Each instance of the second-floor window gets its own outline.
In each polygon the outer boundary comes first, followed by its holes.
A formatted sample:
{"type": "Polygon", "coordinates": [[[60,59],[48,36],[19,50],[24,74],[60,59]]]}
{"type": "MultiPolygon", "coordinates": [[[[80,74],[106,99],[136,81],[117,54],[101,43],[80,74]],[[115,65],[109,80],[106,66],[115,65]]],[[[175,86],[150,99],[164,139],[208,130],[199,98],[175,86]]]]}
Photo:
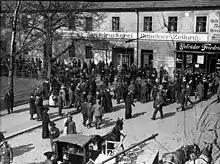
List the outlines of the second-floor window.
{"type": "Polygon", "coordinates": [[[178,18],[176,17],[168,17],[168,31],[172,31],[177,32],[177,26],[178,18]]]}
{"type": "Polygon", "coordinates": [[[87,59],[91,59],[92,57],[92,47],[91,46],[87,46],[85,47],[85,51],[86,55],[85,53],[87,59]]]}
{"type": "Polygon", "coordinates": [[[120,25],[120,21],[119,17],[112,17],[112,31],[119,31],[120,25]]]}
{"type": "Polygon", "coordinates": [[[144,24],[143,31],[152,31],[152,17],[144,17],[144,24]]]}
{"type": "Polygon", "coordinates": [[[206,32],[206,27],[207,17],[205,16],[197,16],[196,19],[196,32],[206,32]]]}
{"type": "Polygon", "coordinates": [[[92,17],[86,17],[86,18],[85,22],[86,20],[85,25],[85,31],[92,31],[93,27],[93,21],[92,17]]]}

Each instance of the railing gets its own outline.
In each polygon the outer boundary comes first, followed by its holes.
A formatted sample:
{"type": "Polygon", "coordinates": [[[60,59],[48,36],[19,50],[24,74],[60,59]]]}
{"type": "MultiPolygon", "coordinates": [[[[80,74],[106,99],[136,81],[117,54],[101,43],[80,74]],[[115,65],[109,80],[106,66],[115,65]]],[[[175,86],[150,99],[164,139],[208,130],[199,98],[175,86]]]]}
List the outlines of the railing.
{"type": "MultiPolygon", "coordinates": [[[[14,106],[23,105],[21,104],[27,103],[29,99],[31,94],[34,90],[27,90],[25,91],[24,91],[20,93],[14,95],[14,106]]],[[[0,96],[0,103],[1,101],[0,105],[0,109],[3,110],[4,110],[4,96],[0,96]]]]}
{"type": "Polygon", "coordinates": [[[155,139],[156,136],[158,136],[158,132],[157,134],[154,134],[150,137],[149,137],[142,141],[126,149],[121,152],[120,152],[113,156],[101,162],[100,164],[104,164],[112,160],[113,159],[114,159],[123,154],[124,154],[134,148],[142,144],[147,141],[154,139],[155,139]]]}

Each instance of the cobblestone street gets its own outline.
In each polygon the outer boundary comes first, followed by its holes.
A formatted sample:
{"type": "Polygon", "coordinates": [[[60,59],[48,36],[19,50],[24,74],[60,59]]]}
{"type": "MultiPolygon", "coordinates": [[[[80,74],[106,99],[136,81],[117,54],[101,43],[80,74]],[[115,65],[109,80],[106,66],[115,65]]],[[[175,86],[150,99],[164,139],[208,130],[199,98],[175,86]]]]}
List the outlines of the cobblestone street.
{"type": "MultiPolygon", "coordinates": [[[[133,118],[129,120],[124,120],[124,128],[122,132],[127,135],[123,145],[127,148],[132,144],[139,142],[153,134],[158,133],[159,135],[155,140],[149,141],[147,145],[143,145],[142,149],[144,150],[137,159],[137,163],[143,163],[145,160],[146,164],[152,153],[160,152],[160,156],[167,151],[171,151],[176,149],[184,144],[189,144],[194,142],[199,144],[199,146],[203,146],[202,140],[210,142],[213,138],[213,134],[207,135],[203,135],[199,143],[198,140],[198,135],[199,133],[195,130],[197,121],[204,109],[208,104],[214,100],[215,95],[214,97],[208,100],[195,105],[193,108],[188,110],[184,112],[180,112],[176,113],[176,104],[172,104],[164,107],[164,112],[165,118],[162,120],[158,119],[154,121],[150,119],[152,115],[153,110],[152,106],[152,102],[144,104],[137,102],[135,107],[133,109],[133,118]]],[[[14,152],[14,160],[13,164],[37,164],[43,162],[45,159],[44,152],[51,150],[50,143],[49,139],[42,139],[41,135],[42,131],[40,128],[27,133],[23,134],[14,138],[10,139],[9,142],[13,148],[14,152]]],[[[73,115],[73,119],[76,123],[77,127],[77,132],[81,134],[88,135],[92,135],[96,134],[103,135],[109,132],[113,127],[118,117],[124,118],[124,106],[122,102],[121,104],[115,107],[112,112],[104,115],[104,126],[99,130],[95,130],[95,128],[88,129],[82,125],[82,117],[80,113],[75,115],[73,115]]],[[[219,108],[219,104],[214,104],[209,107],[209,118],[214,122],[219,119],[219,115],[217,115],[219,108]]],[[[57,126],[60,130],[63,130],[63,120],[61,120],[56,122],[57,126]]],[[[220,154],[214,146],[214,158],[220,154]]],[[[210,127],[213,125],[210,121],[209,125],[210,127]]],[[[51,110],[57,110],[56,108],[51,108],[51,110]]],[[[115,101],[112,103],[115,105],[115,101]]]]}

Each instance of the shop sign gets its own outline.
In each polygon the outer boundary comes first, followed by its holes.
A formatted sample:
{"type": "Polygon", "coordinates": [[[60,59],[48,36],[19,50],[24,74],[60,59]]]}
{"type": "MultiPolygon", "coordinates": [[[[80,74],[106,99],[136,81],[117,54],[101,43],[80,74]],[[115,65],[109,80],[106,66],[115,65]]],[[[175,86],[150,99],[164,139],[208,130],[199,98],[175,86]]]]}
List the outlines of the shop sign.
{"type": "Polygon", "coordinates": [[[217,12],[211,12],[210,16],[209,25],[209,30],[210,40],[213,42],[220,42],[220,11],[215,11],[217,12]]]}
{"type": "Polygon", "coordinates": [[[197,63],[200,64],[204,64],[204,55],[198,55],[197,58],[197,63]]]}
{"type": "MultiPolygon", "coordinates": [[[[152,33],[140,32],[139,34],[139,38],[142,40],[151,40],[170,41],[202,41],[200,42],[208,41],[208,34],[184,34],[166,33],[152,33]]],[[[63,36],[70,36],[78,38],[82,37],[83,38],[90,38],[109,39],[124,39],[122,40],[136,39],[137,37],[137,33],[135,32],[96,32],[98,31],[90,32],[86,32],[80,31],[76,32],[68,30],[62,30],[59,32],[63,33],[63,36]]]]}
{"type": "Polygon", "coordinates": [[[207,52],[220,52],[220,44],[210,43],[189,43],[181,42],[177,42],[176,45],[176,49],[180,51],[192,51],[207,52]]]}

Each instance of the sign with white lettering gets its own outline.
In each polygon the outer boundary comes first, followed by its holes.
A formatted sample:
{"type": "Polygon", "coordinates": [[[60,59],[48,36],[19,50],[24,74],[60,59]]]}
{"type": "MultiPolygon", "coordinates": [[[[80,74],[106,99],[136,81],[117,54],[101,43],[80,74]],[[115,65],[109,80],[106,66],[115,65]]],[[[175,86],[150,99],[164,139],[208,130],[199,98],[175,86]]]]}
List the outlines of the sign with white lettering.
{"type": "MultiPolygon", "coordinates": [[[[79,38],[90,38],[109,39],[125,39],[127,40],[132,39],[136,39],[137,37],[137,33],[135,32],[96,32],[98,31],[88,32],[78,31],[76,32],[68,30],[63,29],[63,30],[58,31],[64,34],[62,35],[67,37],[69,36],[79,38]]],[[[202,41],[208,41],[208,34],[188,34],[162,33],[152,33],[140,32],[139,34],[139,38],[142,40],[150,40],[169,41],[202,41]]]]}
{"type": "Polygon", "coordinates": [[[215,11],[217,12],[212,11],[214,12],[211,12],[209,18],[210,16],[209,23],[209,32],[210,38],[209,40],[213,42],[220,42],[220,11],[215,11]]]}
{"type": "Polygon", "coordinates": [[[180,51],[192,51],[207,52],[220,52],[220,44],[208,43],[191,43],[177,42],[176,45],[176,49],[180,51]]]}

